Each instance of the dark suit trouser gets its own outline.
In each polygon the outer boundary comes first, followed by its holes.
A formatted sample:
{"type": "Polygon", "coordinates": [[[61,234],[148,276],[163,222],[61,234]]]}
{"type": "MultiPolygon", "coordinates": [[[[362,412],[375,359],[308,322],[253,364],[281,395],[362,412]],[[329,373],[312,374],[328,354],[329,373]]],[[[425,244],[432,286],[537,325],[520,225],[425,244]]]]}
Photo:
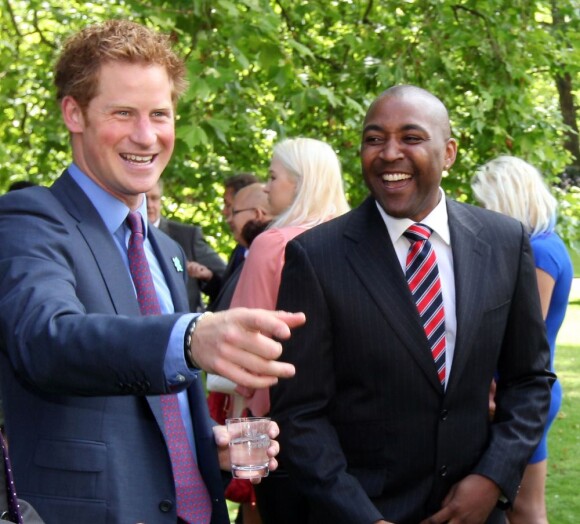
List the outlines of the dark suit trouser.
{"type": "Polygon", "coordinates": [[[295,486],[291,481],[287,473],[283,470],[278,469],[260,482],[260,484],[255,485],[255,490],[258,508],[263,524],[296,524],[300,523],[307,524],[309,512],[309,503],[305,496],[298,492],[295,486]]]}

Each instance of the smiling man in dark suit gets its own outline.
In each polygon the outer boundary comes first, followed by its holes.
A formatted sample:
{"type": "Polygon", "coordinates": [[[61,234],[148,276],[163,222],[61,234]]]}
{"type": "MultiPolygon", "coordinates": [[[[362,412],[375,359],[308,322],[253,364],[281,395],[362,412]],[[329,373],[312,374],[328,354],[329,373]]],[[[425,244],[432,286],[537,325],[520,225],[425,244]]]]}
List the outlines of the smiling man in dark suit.
{"type": "Polygon", "coordinates": [[[311,321],[285,345],[284,359],[296,365],[296,377],[272,388],[272,415],[281,427],[281,460],[311,502],[311,524],[421,523],[505,523],[501,509],[513,502],[525,466],[543,432],[553,379],[528,238],[520,222],[447,199],[440,187],[443,171],[452,167],[457,151],[445,105],[429,92],[414,86],[396,86],[381,94],[367,111],[362,135],[361,158],[363,176],[372,196],[350,213],[311,230],[289,242],[277,307],[303,310],[311,321]],[[488,409],[489,387],[498,372],[496,414],[491,422],[488,409]]]}
{"type": "MultiPolygon", "coordinates": [[[[270,337],[288,338],[291,328],[304,322],[304,315],[240,309],[207,316],[189,313],[185,283],[185,257],[179,245],[158,229],[147,226],[144,194],[156,183],[170,159],[175,141],[175,106],[185,87],[185,66],[170,48],[169,38],[139,24],[118,20],[85,28],[67,41],[56,66],[55,81],[63,119],[70,135],[73,162],[50,188],[36,187],[13,192],[0,198],[0,368],[7,429],[15,481],[21,496],[33,505],[47,524],[133,524],[140,522],[160,524],[229,524],[220,469],[229,471],[226,428],[216,427],[208,414],[200,367],[253,387],[266,387],[294,371],[292,366],[275,361],[281,354],[280,343],[270,337]]],[[[268,451],[274,468],[278,444],[274,440],[268,451]]]]}

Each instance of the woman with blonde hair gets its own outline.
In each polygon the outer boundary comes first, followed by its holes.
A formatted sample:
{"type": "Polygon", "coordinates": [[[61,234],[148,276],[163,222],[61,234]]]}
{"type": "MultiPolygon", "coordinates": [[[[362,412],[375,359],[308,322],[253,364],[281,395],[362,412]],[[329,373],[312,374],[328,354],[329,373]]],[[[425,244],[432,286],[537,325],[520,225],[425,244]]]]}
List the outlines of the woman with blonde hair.
{"type": "MultiPolygon", "coordinates": [[[[344,191],[340,163],[336,154],[328,144],[318,140],[306,138],[294,138],[282,141],[274,147],[269,172],[269,180],[265,188],[272,213],[276,217],[266,230],[255,238],[251,246],[232,300],[231,307],[255,307],[275,310],[284,261],[285,245],[297,235],[317,225],[347,212],[349,208],[344,191]]],[[[259,510],[264,524],[295,524],[299,522],[307,522],[308,506],[305,498],[299,494],[282,467],[256,487],[259,510]]],[[[247,405],[252,415],[257,416],[267,415],[270,408],[268,389],[253,391],[237,387],[238,392],[247,397],[247,405]]]]}
{"type": "Polygon", "coordinates": [[[269,172],[269,180],[265,188],[272,213],[276,217],[264,232],[255,239],[250,250],[232,300],[232,306],[257,307],[268,309],[275,309],[279,284],[284,261],[284,251],[287,242],[308,229],[346,212],[349,208],[344,192],[340,163],[335,151],[326,143],[318,140],[306,138],[295,138],[282,141],[274,147],[269,172]]]}
{"type": "MultiPolygon", "coordinates": [[[[475,197],[485,208],[511,216],[519,220],[528,231],[535,261],[538,286],[551,354],[551,371],[553,371],[556,338],[565,316],[573,275],[572,263],[564,244],[555,231],[557,203],[537,169],[521,159],[510,156],[500,156],[479,168],[472,181],[472,187],[475,197]]],[[[560,381],[553,384],[550,410],[543,437],[526,467],[520,488],[512,509],[507,513],[509,524],[548,524],[545,501],[545,483],[547,471],[547,433],[561,405],[562,391],[560,381]]]]}

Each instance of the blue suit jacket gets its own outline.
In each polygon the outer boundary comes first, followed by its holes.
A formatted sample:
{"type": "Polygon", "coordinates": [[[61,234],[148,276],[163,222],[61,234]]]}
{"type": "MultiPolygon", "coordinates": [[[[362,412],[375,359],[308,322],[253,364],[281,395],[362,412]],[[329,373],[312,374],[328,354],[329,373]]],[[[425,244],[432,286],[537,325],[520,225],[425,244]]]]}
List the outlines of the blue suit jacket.
{"type": "MultiPolygon", "coordinates": [[[[132,282],[115,243],[92,204],[66,171],[50,189],[36,187],[0,197],[0,366],[8,432],[18,494],[32,503],[47,523],[176,523],[175,492],[170,462],[164,436],[159,396],[169,390],[163,367],[168,338],[179,314],[141,318],[132,282]]],[[[199,378],[187,386],[199,466],[214,502],[212,523],[229,523],[205,395],[199,378]]],[[[177,271],[171,259],[178,256],[185,268],[184,252],[174,241],[153,227],[149,237],[166,278],[176,311],[189,311],[183,273],[177,271]]]]}

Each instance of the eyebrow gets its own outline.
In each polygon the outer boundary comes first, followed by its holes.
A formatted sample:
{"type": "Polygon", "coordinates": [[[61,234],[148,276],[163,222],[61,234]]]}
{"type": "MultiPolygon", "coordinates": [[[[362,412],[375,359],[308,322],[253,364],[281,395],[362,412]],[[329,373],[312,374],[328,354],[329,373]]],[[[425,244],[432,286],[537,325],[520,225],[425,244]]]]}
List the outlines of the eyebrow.
{"type": "MultiPolygon", "coordinates": [[[[406,124],[399,130],[404,132],[409,131],[419,131],[428,134],[428,131],[423,127],[419,125],[415,124],[406,124]]],[[[372,131],[379,131],[381,132],[385,130],[379,125],[377,124],[370,124],[365,126],[363,130],[363,134],[372,131]]]]}

